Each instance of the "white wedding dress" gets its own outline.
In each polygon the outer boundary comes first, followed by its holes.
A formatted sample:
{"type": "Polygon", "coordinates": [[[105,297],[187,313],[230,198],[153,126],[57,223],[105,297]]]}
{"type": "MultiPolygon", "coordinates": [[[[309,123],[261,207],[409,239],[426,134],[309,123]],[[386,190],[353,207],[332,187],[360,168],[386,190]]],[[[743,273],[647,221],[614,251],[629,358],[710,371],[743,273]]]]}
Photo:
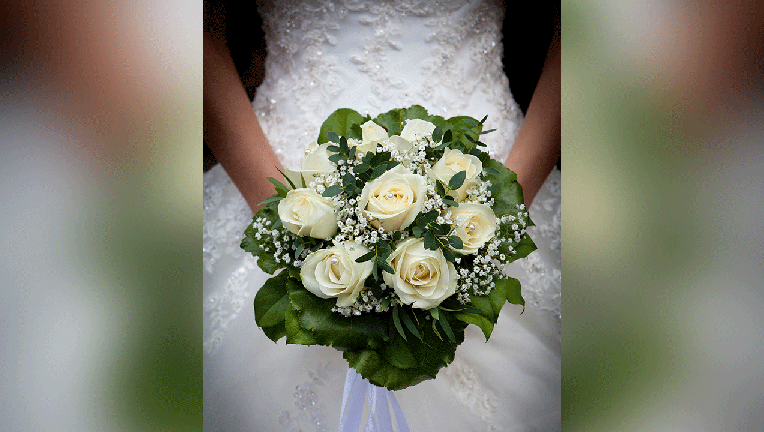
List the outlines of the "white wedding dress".
{"type": "MultiPolygon", "coordinates": [[[[419,103],[431,113],[444,116],[467,115],[480,119],[487,115],[486,127],[498,129],[483,139],[495,159],[506,159],[522,121],[522,114],[514,102],[502,66],[502,52],[511,63],[513,41],[502,41],[503,7],[490,1],[353,0],[349,1],[266,2],[260,5],[268,47],[265,77],[252,108],[283,166],[298,170],[304,147],[316,139],[322,121],[337,108],[347,107],[371,115],[419,103]]],[[[347,365],[340,352],[328,347],[273,344],[255,324],[252,303],[256,292],[269,276],[256,267],[255,258],[238,248],[244,230],[252,218],[252,212],[219,164],[204,175],[204,431],[337,431],[347,365]]],[[[529,211],[537,226],[529,230],[539,250],[508,267],[507,272],[521,281],[527,305],[522,315],[522,307],[506,304],[490,340],[486,343],[480,330],[471,325],[453,363],[440,371],[437,378],[395,393],[412,432],[441,431],[552,431],[560,428],[560,172],[553,170],[529,211]]]]}

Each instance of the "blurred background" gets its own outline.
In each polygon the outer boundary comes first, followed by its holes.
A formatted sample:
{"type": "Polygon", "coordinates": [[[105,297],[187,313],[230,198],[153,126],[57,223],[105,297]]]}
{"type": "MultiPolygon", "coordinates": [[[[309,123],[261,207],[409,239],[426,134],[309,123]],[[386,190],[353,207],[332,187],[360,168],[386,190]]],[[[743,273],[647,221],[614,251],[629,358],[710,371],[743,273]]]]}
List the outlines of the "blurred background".
{"type": "Polygon", "coordinates": [[[567,430],[692,431],[707,430],[764,431],[764,115],[764,3],[753,1],[593,1],[562,2],[562,71],[563,202],[563,346],[563,428],[567,430]]]}
{"type": "MultiPolygon", "coordinates": [[[[632,2],[595,0],[562,2],[563,72],[563,259],[565,276],[563,310],[563,429],[568,430],[694,431],[698,430],[764,430],[764,49],[764,9],[754,1],[654,1],[632,2]]],[[[202,3],[148,0],[128,3],[45,1],[4,4],[0,23],[0,147],[2,151],[0,190],[4,253],[0,255],[0,424],[9,431],[201,430],[201,339],[202,55],[202,3]]]]}
{"type": "Polygon", "coordinates": [[[0,223],[4,247],[0,257],[0,429],[10,431],[98,431],[201,430],[202,342],[201,284],[202,148],[202,3],[150,0],[126,2],[25,1],[3,3],[0,27],[0,144],[3,153],[0,174],[0,223]]]}

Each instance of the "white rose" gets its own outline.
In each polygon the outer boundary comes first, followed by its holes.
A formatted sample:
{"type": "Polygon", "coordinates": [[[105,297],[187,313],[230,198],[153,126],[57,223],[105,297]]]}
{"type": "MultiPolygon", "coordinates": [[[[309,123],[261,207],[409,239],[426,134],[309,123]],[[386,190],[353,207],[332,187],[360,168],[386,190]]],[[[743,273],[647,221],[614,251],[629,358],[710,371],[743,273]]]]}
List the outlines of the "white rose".
{"type": "Polygon", "coordinates": [[[395,250],[388,259],[395,272],[394,275],[383,271],[383,276],[386,284],[392,286],[402,302],[416,308],[429,309],[438,305],[444,300],[455,293],[457,282],[457,272],[453,264],[445,259],[440,249],[434,250],[425,249],[423,239],[409,238],[398,244],[395,250]]]}
{"type": "Polygon", "coordinates": [[[334,171],[335,165],[329,159],[329,153],[327,149],[332,143],[326,143],[319,145],[313,143],[306,148],[306,152],[302,164],[301,170],[306,182],[310,182],[314,175],[328,173],[334,171]]]}
{"type": "Polygon", "coordinates": [[[464,154],[459,150],[447,148],[439,161],[433,166],[429,172],[433,178],[441,181],[447,186],[452,177],[460,171],[466,171],[466,177],[462,186],[455,191],[457,195],[457,201],[460,202],[466,198],[468,189],[479,183],[478,177],[482,171],[482,163],[475,155],[464,154]]]}
{"type": "Polygon", "coordinates": [[[278,213],[283,225],[291,232],[301,236],[308,236],[320,239],[330,239],[337,233],[338,226],[334,208],[330,200],[319,195],[313,190],[309,188],[291,189],[285,198],[279,201],[278,208],[278,213]]]}
{"type": "Polygon", "coordinates": [[[436,126],[430,122],[419,119],[408,119],[400,135],[400,136],[406,140],[411,141],[416,141],[427,135],[432,135],[433,132],[436,126]]]}
{"type": "Polygon", "coordinates": [[[427,185],[426,179],[420,175],[414,174],[400,164],[365,185],[359,199],[359,208],[371,219],[370,223],[377,228],[381,227],[388,231],[395,231],[408,227],[414,220],[424,204],[427,185]]]}
{"type": "Polygon", "coordinates": [[[497,227],[495,219],[495,215],[489,206],[481,204],[462,203],[457,207],[451,208],[452,215],[452,219],[455,223],[455,227],[456,235],[463,241],[463,248],[458,251],[467,254],[473,254],[494,236],[497,227]]]}
{"type": "Polygon", "coordinates": [[[347,243],[316,251],[307,256],[301,269],[301,279],[306,289],[320,298],[337,298],[336,306],[349,306],[355,302],[366,280],[372,272],[373,264],[372,260],[360,263],[354,262],[357,258],[369,252],[369,249],[362,245],[352,242],[347,243]]]}
{"type": "Polygon", "coordinates": [[[362,143],[366,144],[379,141],[383,139],[388,138],[388,132],[383,128],[370,120],[361,125],[362,137],[362,143]]]}

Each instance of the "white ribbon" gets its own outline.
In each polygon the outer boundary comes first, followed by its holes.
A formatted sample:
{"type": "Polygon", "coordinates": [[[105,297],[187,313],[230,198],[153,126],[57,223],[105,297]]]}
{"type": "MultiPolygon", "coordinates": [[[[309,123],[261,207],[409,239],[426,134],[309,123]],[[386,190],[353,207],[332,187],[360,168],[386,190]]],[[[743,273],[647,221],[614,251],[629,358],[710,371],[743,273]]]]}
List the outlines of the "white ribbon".
{"type": "Polygon", "coordinates": [[[339,432],[358,432],[361,425],[365,403],[367,396],[369,401],[369,413],[364,432],[394,432],[392,419],[390,412],[390,405],[392,405],[398,432],[410,432],[402,411],[393,393],[385,388],[373,385],[364,379],[351,368],[349,368],[346,376],[341,413],[339,432]]]}

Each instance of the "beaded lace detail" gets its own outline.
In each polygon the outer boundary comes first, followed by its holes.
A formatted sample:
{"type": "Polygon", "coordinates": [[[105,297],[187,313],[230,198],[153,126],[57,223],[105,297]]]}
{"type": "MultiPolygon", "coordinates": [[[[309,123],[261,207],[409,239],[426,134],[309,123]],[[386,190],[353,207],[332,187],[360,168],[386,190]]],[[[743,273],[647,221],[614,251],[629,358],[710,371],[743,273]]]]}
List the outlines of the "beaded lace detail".
{"type": "Polygon", "coordinates": [[[258,90],[253,106],[277,156],[286,167],[298,168],[303,148],[315,139],[322,121],[335,109],[343,107],[352,108],[364,114],[376,114],[397,107],[421,104],[431,113],[448,117],[456,115],[488,116],[486,127],[498,131],[484,137],[490,154],[500,160],[506,159],[522,119],[522,114],[513,100],[502,64],[502,32],[503,8],[490,1],[315,1],[296,2],[264,2],[260,6],[268,48],[265,80],[258,90]]]}

